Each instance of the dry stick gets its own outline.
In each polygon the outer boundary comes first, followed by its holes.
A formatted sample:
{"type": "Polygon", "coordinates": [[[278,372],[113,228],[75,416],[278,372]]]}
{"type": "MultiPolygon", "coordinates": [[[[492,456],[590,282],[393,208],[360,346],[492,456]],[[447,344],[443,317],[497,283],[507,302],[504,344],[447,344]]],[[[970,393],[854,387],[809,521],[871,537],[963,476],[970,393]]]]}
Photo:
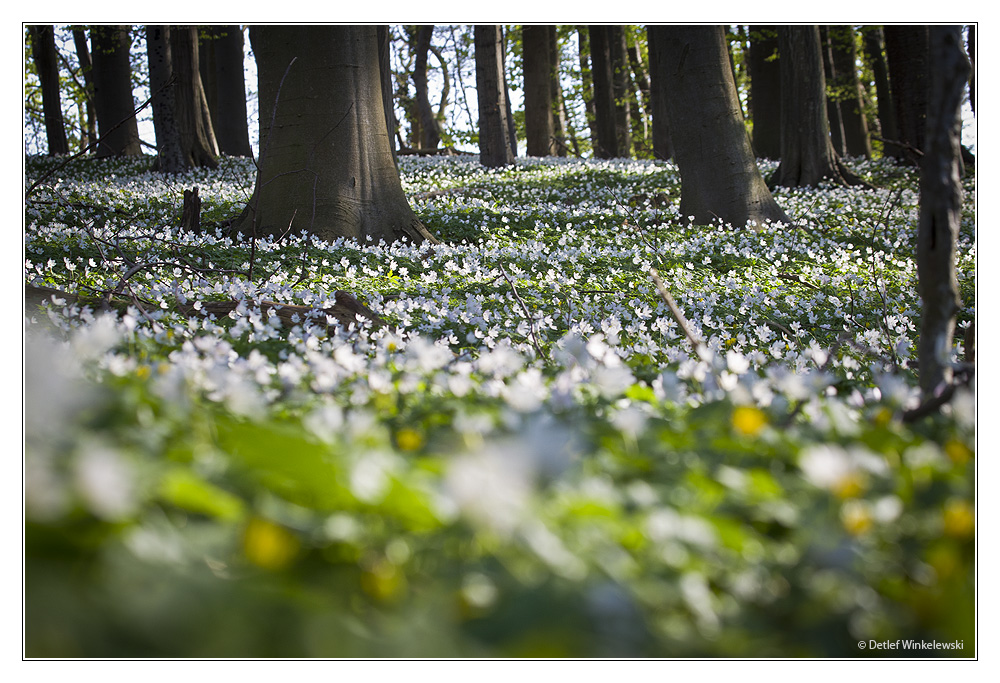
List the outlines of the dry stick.
{"type": "Polygon", "coordinates": [[[660,276],[655,268],[650,268],[650,274],[659,293],[665,302],[687,338],[696,352],[701,356],[703,355],[703,350],[707,350],[704,345],[692,331],[685,317],[677,305],[660,276]]]}
{"type": "Polygon", "coordinates": [[[516,300],[520,305],[525,314],[529,322],[529,331],[532,343],[539,356],[544,358],[545,355],[541,348],[535,335],[534,324],[535,320],[531,315],[525,303],[519,295],[513,282],[506,272],[501,262],[499,266],[501,273],[509,285],[516,300]]]}

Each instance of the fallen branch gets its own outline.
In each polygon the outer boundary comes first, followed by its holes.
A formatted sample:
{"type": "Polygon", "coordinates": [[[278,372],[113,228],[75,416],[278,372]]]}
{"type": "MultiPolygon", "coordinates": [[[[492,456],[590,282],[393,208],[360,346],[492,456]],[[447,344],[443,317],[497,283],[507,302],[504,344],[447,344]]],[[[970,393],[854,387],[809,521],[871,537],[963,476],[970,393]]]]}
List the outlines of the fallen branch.
{"type": "Polygon", "coordinates": [[[650,274],[659,293],[665,302],[687,338],[699,356],[704,356],[704,353],[707,349],[698,337],[693,333],[687,320],[675,302],[672,296],[655,268],[650,268],[650,274]]]}

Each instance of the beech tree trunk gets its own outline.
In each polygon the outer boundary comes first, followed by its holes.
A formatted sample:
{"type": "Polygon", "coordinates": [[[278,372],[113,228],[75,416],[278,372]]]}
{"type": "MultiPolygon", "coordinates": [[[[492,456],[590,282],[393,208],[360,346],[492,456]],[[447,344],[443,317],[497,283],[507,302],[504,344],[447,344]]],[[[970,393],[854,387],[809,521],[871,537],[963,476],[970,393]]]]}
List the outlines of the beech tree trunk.
{"type": "Polygon", "coordinates": [[[690,26],[658,25],[649,27],[649,34],[658,56],[663,62],[668,94],[668,112],[676,161],[681,175],[682,193],[680,211],[682,216],[693,216],[696,222],[706,224],[719,220],[741,228],[751,222],[779,221],[790,223],[790,219],[776,203],[759,172],[750,144],[729,62],[724,29],[720,26],[690,26]]]}
{"type": "Polygon", "coordinates": [[[205,84],[206,98],[210,102],[214,99],[215,105],[209,107],[219,152],[232,156],[251,157],[252,153],[249,135],[246,87],[244,73],[244,39],[243,30],[240,25],[212,26],[210,39],[203,42],[211,45],[213,55],[211,72],[212,88],[205,84]]]}
{"type": "Polygon", "coordinates": [[[920,201],[917,248],[917,264],[922,310],[919,346],[919,380],[922,391],[929,399],[944,384],[952,381],[951,366],[955,317],[961,306],[954,264],[955,250],[961,219],[962,191],[959,177],[962,97],[971,67],[963,49],[960,26],[930,26],[928,34],[931,61],[935,66],[930,75],[926,129],[926,147],[921,166],[920,201]]]}
{"type": "Polygon", "coordinates": [[[658,49],[658,41],[654,39],[652,27],[647,27],[647,41],[649,58],[651,134],[654,159],[667,160],[672,158],[674,153],[670,133],[670,128],[667,111],[667,100],[669,96],[666,83],[667,79],[665,71],[666,67],[664,60],[658,49]]]}
{"type": "Polygon", "coordinates": [[[72,32],[75,48],[83,77],[86,96],[84,105],[85,117],[81,115],[81,138],[80,145],[81,151],[86,149],[97,140],[97,122],[94,104],[94,88],[92,70],[92,65],[86,33],[82,28],[74,28],[72,32]]]}
{"type": "Polygon", "coordinates": [[[782,95],[781,118],[782,142],[781,163],[768,183],[773,186],[796,187],[815,186],[823,182],[836,184],[865,185],[862,181],[844,167],[834,149],[829,132],[826,91],[819,26],[780,26],[778,32],[781,60],[781,85],[782,95]]]}
{"type": "Polygon", "coordinates": [[[553,114],[554,154],[562,157],[567,156],[570,144],[576,147],[575,135],[571,134],[569,123],[566,114],[564,97],[560,80],[561,56],[558,40],[558,28],[554,25],[548,25],[549,42],[550,84],[551,97],[553,104],[553,114]]]}
{"type": "Polygon", "coordinates": [[[841,157],[846,156],[846,150],[844,132],[839,99],[830,91],[837,81],[837,74],[834,67],[829,37],[829,32],[826,26],[820,26],[820,44],[826,87],[826,97],[828,120],[833,148],[837,155],[841,157]]]}
{"type": "Polygon", "coordinates": [[[581,77],[581,94],[584,102],[585,116],[590,131],[591,145],[595,158],[599,149],[596,119],[596,108],[594,100],[593,83],[593,76],[590,57],[591,51],[589,36],[589,29],[582,27],[577,29],[579,53],[579,62],[581,77]]]}
{"type": "Polygon", "coordinates": [[[393,76],[390,58],[390,49],[391,37],[388,25],[378,25],[377,30],[378,52],[380,79],[382,90],[382,101],[389,143],[394,164],[398,168],[398,160],[396,146],[396,138],[398,127],[393,105],[393,93],[392,84],[393,76]]]}
{"type": "Polygon", "coordinates": [[[554,109],[552,86],[552,73],[549,26],[543,25],[524,25],[522,31],[524,87],[525,128],[527,141],[526,153],[530,156],[542,157],[552,155],[555,150],[554,109]]]}
{"type": "Polygon", "coordinates": [[[641,140],[635,133],[632,137],[632,143],[638,156],[640,148],[643,156],[648,158],[651,148],[651,108],[650,97],[651,99],[649,72],[642,60],[638,40],[626,41],[628,62],[631,71],[634,108],[630,112],[633,121],[639,121],[639,125],[635,126],[637,131],[641,125],[641,140]]]}
{"type": "Polygon", "coordinates": [[[95,107],[101,139],[96,151],[97,157],[122,156],[134,156],[142,154],[132,92],[130,57],[130,31],[128,26],[107,26],[95,25],[90,28],[92,47],[91,52],[95,107]]]}
{"type": "Polygon", "coordinates": [[[419,121],[419,137],[417,144],[420,149],[433,150],[437,148],[440,141],[440,128],[429,100],[427,71],[428,59],[433,31],[433,25],[417,26],[414,69],[412,77],[415,89],[417,110],[419,121]]]}
{"type": "Polygon", "coordinates": [[[749,110],[753,126],[753,146],[757,157],[775,160],[780,158],[781,152],[781,74],[777,27],[765,25],[750,26],[749,34],[750,42],[748,65],[748,70],[750,81],[749,110]]]}
{"type": "Polygon", "coordinates": [[[828,27],[833,68],[836,75],[833,90],[839,103],[844,135],[845,151],[848,156],[871,158],[872,152],[862,98],[862,90],[857,71],[857,51],[855,45],[855,33],[850,25],[836,25],[828,27]]]}
{"type": "Polygon", "coordinates": [[[28,28],[31,39],[32,54],[42,92],[43,114],[46,131],[48,155],[65,155],[70,152],[61,108],[58,57],[55,44],[54,25],[29,25],[28,28]]]}
{"type": "Polygon", "coordinates": [[[594,157],[605,159],[621,157],[623,153],[619,146],[619,139],[617,134],[614,86],[614,70],[612,56],[612,38],[609,25],[589,26],[589,37],[595,118],[594,157]]]}
{"type": "Polygon", "coordinates": [[[475,25],[474,30],[476,73],[479,113],[479,136],[480,160],[483,165],[489,167],[500,167],[513,164],[515,157],[511,148],[508,121],[501,27],[497,25],[475,25]]]}
{"type": "Polygon", "coordinates": [[[176,121],[174,85],[172,84],[173,74],[170,39],[168,26],[146,26],[147,56],[152,97],[153,119],[157,150],[157,167],[160,172],[167,174],[178,173],[185,170],[189,167],[182,152],[180,132],[176,121]]]}
{"type": "MultiPolygon", "coordinates": [[[[862,43],[864,56],[872,72],[875,84],[879,127],[882,140],[898,140],[895,108],[891,91],[886,60],[884,53],[884,40],[882,28],[878,26],[867,26],[862,28],[862,43]]],[[[898,146],[883,141],[883,151],[885,156],[897,157],[902,153],[898,146]]]]}
{"type": "Polygon", "coordinates": [[[632,155],[632,144],[631,137],[632,115],[630,103],[630,97],[632,89],[629,66],[627,56],[627,46],[624,26],[614,25],[609,27],[609,39],[612,74],[612,94],[614,102],[615,120],[615,133],[617,141],[618,156],[629,159],[632,155]]]}
{"type": "Polygon", "coordinates": [[[196,27],[174,26],[169,32],[173,73],[175,78],[174,94],[175,98],[174,104],[178,130],[180,134],[181,150],[187,166],[217,168],[219,151],[212,124],[210,112],[200,73],[198,31],[196,27]]]}
{"type": "Polygon", "coordinates": [[[929,77],[928,54],[928,26],[887,25],[884,29],[890,83],[896,115],[898,139],[903,145],[897,150],[898,158],[912,165],[919,165],[921,154],[924,148],[924,134],[926,122],[929,77]]]}
{"type": "Polygon", "coordinates": [[[234,231],[250,236],[306,231],[330,242],[342,237],[359,241],[435,241],[408,205],[393,158],[383,104],[377,26],[337,25],[283,25],[279,26],[251,26],[250,37],[258,68],[260,112],[260,154],[255,191],[243,214],[233,225],[234,231]]]}

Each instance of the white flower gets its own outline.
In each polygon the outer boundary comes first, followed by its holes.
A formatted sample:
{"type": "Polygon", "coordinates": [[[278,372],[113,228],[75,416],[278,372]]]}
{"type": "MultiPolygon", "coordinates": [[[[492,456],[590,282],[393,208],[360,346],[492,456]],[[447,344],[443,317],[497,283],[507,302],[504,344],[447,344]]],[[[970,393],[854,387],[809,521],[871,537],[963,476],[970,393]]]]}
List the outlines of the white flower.
{"type": "Polygon", "coordinates": [[[87,440],[80,448],[74,462],[74,474],[77,490],[91,511],[99,517],[113,521],[121,519],[132,513],[136,505],[135,478],[132,465],[116,450],[100,442],[87,440]]]}

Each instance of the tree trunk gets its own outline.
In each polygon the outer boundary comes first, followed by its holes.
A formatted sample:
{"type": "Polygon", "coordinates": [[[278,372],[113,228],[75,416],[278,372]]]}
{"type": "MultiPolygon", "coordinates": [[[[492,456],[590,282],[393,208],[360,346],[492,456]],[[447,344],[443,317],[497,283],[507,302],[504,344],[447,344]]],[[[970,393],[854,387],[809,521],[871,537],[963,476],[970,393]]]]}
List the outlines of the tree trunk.
{"type": "Polygon", "coordinates": [[[97,122],[94,101],[94,89],[91,59],[85,31],[81,28],[74,28],[72,32],[76,51],[81,71],[83,75],[86,95],[85,110],[86,120],[85,129],[81,118],[81,150],[85,150],[97,140],[97,122]]]}
{"type": "Polygon", "coordinates": [[[642,60],[638,40],[626,43],[628,61],[632,76],[634,110],[632,111],[633,119],[638,119],[641,123],[642,136],[641,142],[637,142],[634,135],[632,142],[637,152],[642,149],[644,157],[648,158],[650,151],[650,123],[651,117],[649,73],[642,60]]]}
{"type": "Polygon", "coordinates": [[[848,156],[871,158],[871,149],[866,118],[864,112],[861,86],[856,67],[857,59],[854,30],[848,25],[835,25],[828,28],[833,67],[836,77],[833,88],[839,103],[844,135],[845,151],[848,156]]]}
{"type": "Polygon", "coordinates": [[[729,63],[724,30],[721,26],[691,26],[659,25],[648,28],[658,56],[663,62],[668,94],[668,113],[674,145],[675,157],[681,175],[682,193],[680,211],[682,216],[693,216],[696,222],[707,224],[720,219],[739,228],[753,222],[777,221],[792,222],[774,200],[758,170],[751,148],[729,63]]]}
{"type": "Polygon", "coordinates": [[[596,109],[593,91],[593,77],[590,58],[591,48],[589,38],[589,31],[581,27],[578,31],[579,61],[581,76],[581,92],[584,103],[585,116],[591,135],[591,145],[595,158],[599,147],[596,120],[596,109]]]}
{"type": "Polygon", "coordinates": [[[166,26],[145,26],[150,86],[152,97],[153,119],[157,150],[157,168],[162,173],[170,174],[182,172],[188,168],[181,146],[180,132],[176,120],[172,62],[169,32],[170,28],[166,26]]]}
{"type": "Polygon", "coordinates": [[[843,124],[839,99],[830,91],[837,81],[837,74],[835,70],[829,37],[829,32],[826,26],[820,26],[820,44],[825,80],[827,85],[826,98],[828,121],[830,129],[831,140],[835,153],[841,157],[846,156],[846,150],[843,124]]]}
{"type": "Polygon", "coordinates": [[[541,157],[552,155],[555,151],[554,138],[555,140],[552,91],[552,77],[549,26],[543,25],[524,25],[522,29],[525,127],[527,142],[526,154],[530,156],[541,157]]]}
{"type": "Polygon", "coordinates": [[[320,25],[283,25],[279,26],[251,26],[250,37],[258,68],[260,112],[260,154],[254,195],[233,229],[249,236],[305,231],[330,242],[342,237],[358,241],[434,241],[408,205],[393,159],[384,110],[376,26],[320,25]]]}
{"type": "Polygon", "coordinates": [[[101,139],[96,151],[97,157],[122,156],[136,156],[142,154],[132,92],[130,57],[130,32],[128,26],[94,26],[90,29],[92,45],[91,49],[95,107],[101,139]]]}
{"type": "Polygon", "coordinates": [[[647,40],[649,59],[650,91],[650,101],[653,155],[655,159],[668,160],[672,158],[674,154],[667,111],[669,94],[667,88],[666,65],[658,47],[659,41],[655,40],[653,27],[647,27],[647,40]]]}
{"type": "Polygon", "coordinates": [[[624,158],[630,158],[632,154],[631,129],[632,123],[632,114],[630,104],[631,82],[627,57],[627,47],[624,26],[614,25],[609,27],[609,39],[612,73],[612,92],[615,108],[615,134],[617,139],[618,155],[624,158]]]}
{"type": "Polygon", "coordinates": [[[515,121],[513,114],[509,85],[506,75],[507,36],[501,24],[499,27],[501,50],[500,73],[504,95],[504,110],[507,122],[508,141],[510,146],[512,158],[515,160],[518,154],[517,147],[517,131],[515,121]]]}
{"type": "Polygon", "coordinates": [[[622,156],[617,134],[614,92],[614,76],[611,46],[612,38],[609,25],[589,26],[589,36],[595,117],[596,138],[594,142],[594,156],[603,159],[610,159],[622,156]]]}
{"type": "Polygon", "coordinates": [[[920,154],[924,148],[924,134],[927,110],[928,84],[928,26],[913,26],[891,25],[884,27],[884,32],[890,81],[896,116],[898,139],[904,145],[898,151],[898,159],[913,165],[920,165],[920,154]]]}
{"type": "Polygon", "coordinates": [[[862,181],[848,171],[839,160],[830,140],[825,82],[818,26],[795,26],[780,26],[778,31],[782,81],[781,86],[782,97],[781,116],[782,142],[781,163],[769,183],[773,186],[796,187],[815,186],[821,183],[864,185],[862,181]]]}
{"type": "Polygon", "coordinates": [[[480,158],[482,165],[489,167],[501,167],[514,163],[514,156],[510,147],[503,59],[501,29],[500,25],[475,25],[474,30],[476,73],[479,113],[479,136],[480,158]]]}
{"type": "Polygon", "coordinates": [[[419,149],[433,150],[437,148],[440,141],[440,129],[429,100],[427,72],[428,57],[434,25],[417,26],[414,69],[412,76],[416,97],[417,114],[419,118],[419,128],[420,134],[417,142],[419,149]]]}
{"type": "Polygon", "coordinates": [[[750,43],[748,65],[750,84],[749,109],[753,127],[753,146],[757,156],[773,160],[781,158],[781,75],[777,28],[773,26],[758,25],[751,26],[749,31],[750,43]]]}
{"type": "Polygon", "coordinates": [[[209,90],[214,91],[216,107],[209,109],[213,112],[212,121],[219,152],[230,156],[251,157],[252,153],[249,135],[246,87],[244,73],[244,39],[243,30],[239,24],[213,27],[211,41],[214,54],[214,67],[211,71],[214,88],[205,87],[207,99],[209,90]]]}
{"type": "Polygon", "coordinates": [[[394,164],[398,171],[398,160],[395,140],[398,128],[393,105],[392,72],[390,57],[390,46],[391,40],[390,29],[389,25],[378,25],[377,32],[380,80],[382,89],[382,101],[389,143],[394,164]]]}
{"type": "Polygon", "coordinates": [[[69,154],[69,147],[61,107],[58,57],[55,44],[54,25],[28,25],[32,46],[32,53],[42,92],[43,114],[46,131],[49,156],[69,154]]]}
{"type": "Polygon", "coordinates": [[[200,73],[197,27],[175,26],[170,31],[172,66],[176,81],[174,89],[176,121],[180,133],[181,149],[188,167],[203,167],[216,168],[219,151],[211,121],[211,117],[200,73]]]}
{"type": "Polygon", "coordinates": [[[968,40],[967,53],[970,59],[971,65],[969,79],[969,96],[970,106],[974,116],[976,109],[975,74],[976,44],[976,25],[968,25],[968,40]]]}
{"type": "Polygon", "coordinates": [[[955,317],[961,306],[954,264],[962,207],[962,190],[959,178],[962,98],[970,69],[970,64],[962,48],[961,26],[931,26],[928,33],[931,61],[935,66],[930,75],[926,129],[926,147],[921,166],[921,191],[917,246],[917,264],[922,311],[919,344],[919,380],[923,394],[928,398],[952,379],[951,362],[955,317]]]}
{"type": "MultiPolygon", "coordinates": [[[[561,63],[561,53],[558,40],[558,28],[554,25],[548,25],[550,73],[549,77],[551,96],[553,107],[554,154],[561,157],[567,156],[569,139],[570,138],[568,121],[566,116],[565,105],[560,79],[561,63]]],[[[575,140],[572,141],[575,147],[575,140]]]]}
{"type": "MultiPolygon", "coordinates": [[[[882,28],[878,26],[867,26],[862,28],[862,39],[863,53],[868,64],[872,71],[873,77],[875,83],[878,117],[881,136],[883,140],[898,140],[895,109],[889,81],[888,70],[884,52],[884,40],[882,28]]],[[[883,156],[898,157],[902,151],[895,145],[883,141],[883,156]]]]}

